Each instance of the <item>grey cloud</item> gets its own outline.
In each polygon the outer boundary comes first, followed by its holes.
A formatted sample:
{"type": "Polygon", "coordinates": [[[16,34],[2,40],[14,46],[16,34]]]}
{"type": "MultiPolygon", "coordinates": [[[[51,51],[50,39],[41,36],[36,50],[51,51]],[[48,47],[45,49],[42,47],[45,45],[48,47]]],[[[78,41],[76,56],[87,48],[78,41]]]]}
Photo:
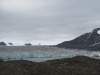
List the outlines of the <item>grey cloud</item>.
{"type": "MultiPolygon", "coordinates": [[[[78,36],[87,32],[92,31],[92,29],[100,27],[100,16],[99,18],[100,12],[100,4],[99,6],[100,1],[99,0],[93,1],[95,0],[83,0],[85,1],[77,0],[49,0],[51,1],[43,0],[42,1],[38,0],[35,3],[35,0],[26,0],[22,2],[24,3],[23,5],[19,4],[19,7],[15,6],[17,5],[15,2],[15,5],[11,3],[14,3],[14,1],[10,0],[11,4],[11,6],[8,5],[8,7],[4,4],[0,4],[1,8],[0,6],[0,34],[2,34],[1,39],[2,40],[7,41],[7,39],[13,39],[13,42],[17,40],[21,41],[22,42],[29,42],[27,41],[34,42],[35,40],[35,44],[38,44],[40,40],[42,42],[40,43],[47,44],[48,41],[48,44],[56,44],[59,43],[63,41],[70,40],[78,36]],[[13,7],[13,6],[16,8],[15,10],[13,7]],[[24,7],[25,5],[25,9],[24,7]],[[52,40],[52,43],[51,42],[52,40]]],[[[4,1],[7,3],[7,0],[4,1]]],[[[20,0],[17,1],[20,2],[20,0]]],[[[4,3],[3,0],[2,2],[4,3]]]]}

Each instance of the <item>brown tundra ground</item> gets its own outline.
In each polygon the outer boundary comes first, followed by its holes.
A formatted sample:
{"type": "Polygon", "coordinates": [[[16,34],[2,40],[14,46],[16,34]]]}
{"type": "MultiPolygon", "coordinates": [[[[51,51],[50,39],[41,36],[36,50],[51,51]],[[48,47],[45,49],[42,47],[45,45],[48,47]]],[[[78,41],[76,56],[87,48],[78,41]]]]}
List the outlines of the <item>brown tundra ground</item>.
{"type": "Polygon", "coordinates": [[[44,62],[38,62],[40,63],[24,60],[18,60],[8,61],[4,61],[0,60],[0,75],[100,75],[100,60],[91,58],[84,56],[75,56],[77,57],[70,58],[66,58],[53,60],[49,60],[44,62]]]}

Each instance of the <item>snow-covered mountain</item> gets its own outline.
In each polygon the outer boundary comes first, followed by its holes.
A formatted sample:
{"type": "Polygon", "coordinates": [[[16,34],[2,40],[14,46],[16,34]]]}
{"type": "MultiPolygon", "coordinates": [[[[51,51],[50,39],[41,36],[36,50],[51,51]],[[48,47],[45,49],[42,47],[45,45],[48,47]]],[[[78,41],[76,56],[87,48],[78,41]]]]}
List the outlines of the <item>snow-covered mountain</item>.
{"type": "Polygon", "coordinates": [[[70,41],[66,41],[61,43],[56,46],[61,47],[76,49],[87,49],[96,50],[100,50],[100,34],[98,32],[100,29],[100,28],[97,28],[92,31],[93,32],[86,33],[70,41]]]}

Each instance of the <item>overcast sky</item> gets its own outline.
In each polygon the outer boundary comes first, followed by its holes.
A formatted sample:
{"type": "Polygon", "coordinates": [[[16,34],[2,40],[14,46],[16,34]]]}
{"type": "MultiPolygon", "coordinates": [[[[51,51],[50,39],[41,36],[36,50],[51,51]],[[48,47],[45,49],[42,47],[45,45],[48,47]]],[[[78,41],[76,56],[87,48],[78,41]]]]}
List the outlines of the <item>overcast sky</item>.
{"type": "Polygon", "coordinates": [[[95,28],[99,28],[100,26],[100,0],[0,0],[0,41],[3,41],[7,43],[11,42],[14,44],[22,44],[30,42],[31,43],[34,45],[42,44],[43,45],[51,44],[51,45],[60,43],[64,41],[71,40],[80,35],[91,31],[95,28]]]}

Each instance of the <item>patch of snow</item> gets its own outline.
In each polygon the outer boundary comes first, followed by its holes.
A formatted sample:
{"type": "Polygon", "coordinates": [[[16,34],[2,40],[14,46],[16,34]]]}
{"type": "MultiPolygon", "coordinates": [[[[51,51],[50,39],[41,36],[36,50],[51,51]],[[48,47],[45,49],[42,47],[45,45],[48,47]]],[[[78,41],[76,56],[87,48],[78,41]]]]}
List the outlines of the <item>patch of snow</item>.
{"type": "Polygon", "coordinates": [[[87,41],[87,39],[83,41],[83,42],[87,41]]]}
{"type": "Polygon", "coordinates": [[[96,43],[92,45],[88,45],[90,46],[93,46],[99,44],[100,44],[100,42],[96,43]]]}
{"type": "Polygon", "coordinates": [[[88,40],[90,38],[90,34],[87,38],[88,40]]]}
{"type": "Polygon", "coordinates": [[[78,42],[82,41],[80,40],[76,41],[78,42]]]}
{"type": "Polygon", "coordinates": [[[99,40],[100,40],[97,36],[96,38],[99,40]]]}

